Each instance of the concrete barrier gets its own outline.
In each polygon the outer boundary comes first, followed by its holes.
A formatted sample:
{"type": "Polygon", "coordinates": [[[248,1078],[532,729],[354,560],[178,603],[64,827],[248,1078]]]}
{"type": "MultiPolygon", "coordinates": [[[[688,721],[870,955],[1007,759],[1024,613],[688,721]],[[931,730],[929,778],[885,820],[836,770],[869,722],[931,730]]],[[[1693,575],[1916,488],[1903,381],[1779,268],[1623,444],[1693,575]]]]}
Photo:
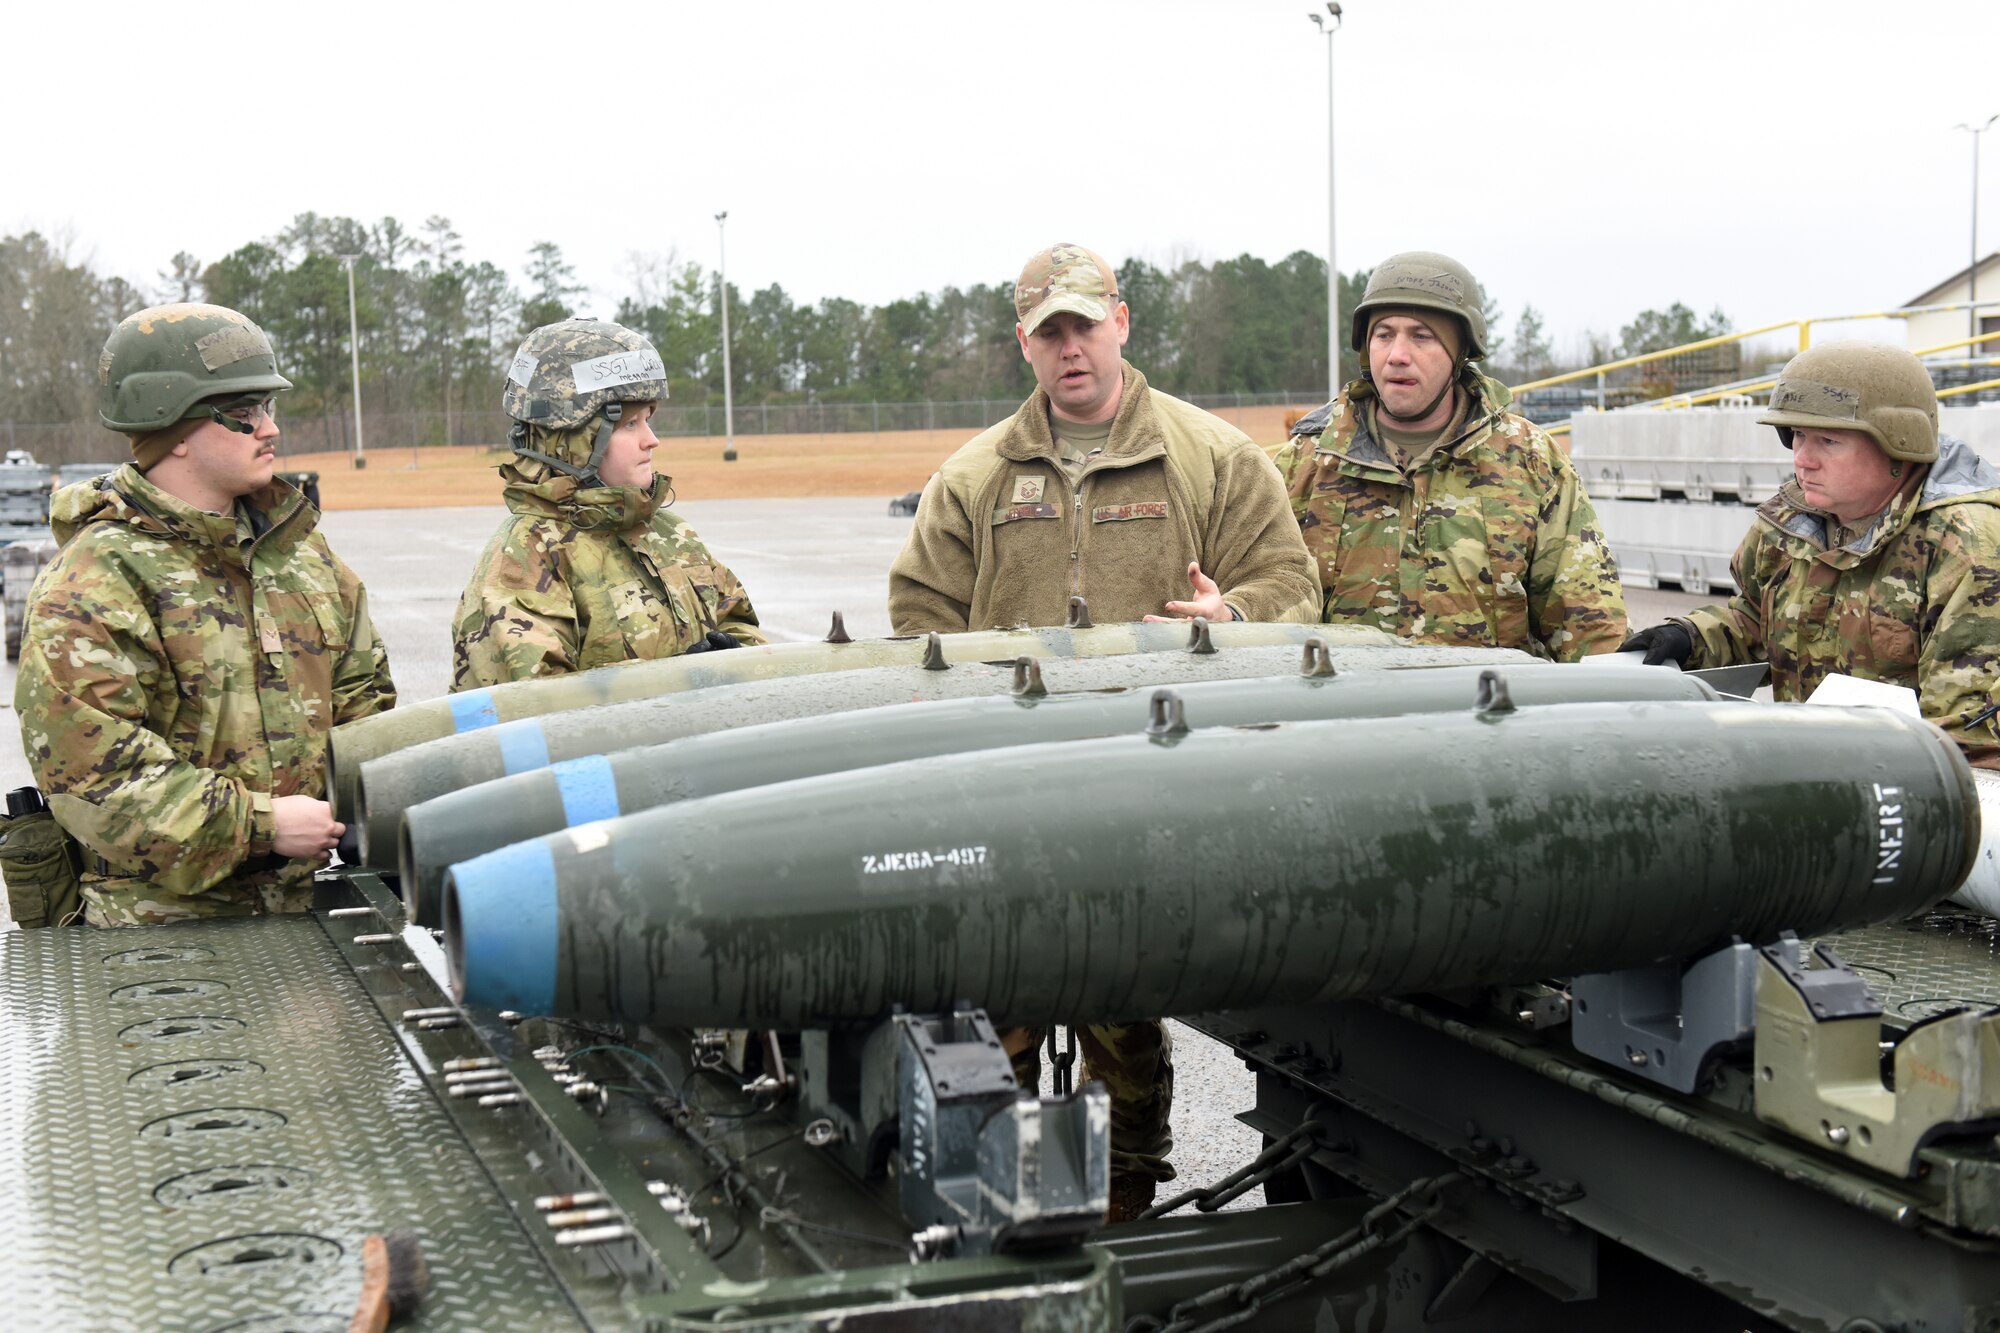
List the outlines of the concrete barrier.
{"type": "MultiPolygon", "coordinates": [[[[1728,561],[1753,520],[1755,506],[1768,498],[1791,473],[1791,459],[1772,428],[1755,424],[1762,407],[1586,412],[1574,418],[1571,455],[1598,512],[1626,584],[1651,588],[1674,587],[1697,594],[1734,591],[1728,561]]],[[[1987,460],[2000,467],[2000,405],[1946,407],[1939,412],[1942,433],[1966,441],[1987,460]]]]}

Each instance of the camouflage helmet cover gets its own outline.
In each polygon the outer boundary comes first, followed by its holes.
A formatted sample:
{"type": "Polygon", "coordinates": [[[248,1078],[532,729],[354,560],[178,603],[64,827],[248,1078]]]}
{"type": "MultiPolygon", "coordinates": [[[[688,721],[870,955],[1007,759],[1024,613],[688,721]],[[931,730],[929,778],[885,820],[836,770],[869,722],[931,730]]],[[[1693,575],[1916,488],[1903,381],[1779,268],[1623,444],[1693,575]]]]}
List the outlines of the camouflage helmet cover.
{"type": "Polygon", "coordinates": [[[1892,459],[1928,463],[1938,458],[1938,410],[1934,385],[1921,360],[1893,344],[1833,343],[1805,350],[1786,363],[1771,393],[1768,410],[1757,421],[1777,427],[1782,442],[1790,449],[1794,428],[1862,431],[1892,459]]]}
{"type": "Polygon", "coordinates": [[[571,430],[590,420],[611,403],[665,400],[669,394],[663,362],[646,337],[619,324],[583,318],[574,318],[537,328],[529,333],[510,363],[502,407],[517,422],[551,431],[571,430]]]}
{"type": "Polygon", "coordinates": [[[234,309],[203,303],[177,303],[143,309],[121,320],[104,343],[98,365],[98,407],[103,426],[131,436],[159,431],[191,415],[204,400],[247,394],[267,395],[292,388],[292,383],[277,372],[272,344],[259,327],[234,309]]]}
{"type": "Polygon", "coordinates": [[[1467,267],[1440,253],[1402,252],[1386,258],[1373,269],[1363,296],[1352,313],[1350,345],[1354,351],[1364,352],[1371,311],[1391,307],[1433,310],[1457,316],[1466,328],[1467,344],[1464,356],[1471,361],[1487,355],[1487,336],[1481,288],[1467,267]]]}

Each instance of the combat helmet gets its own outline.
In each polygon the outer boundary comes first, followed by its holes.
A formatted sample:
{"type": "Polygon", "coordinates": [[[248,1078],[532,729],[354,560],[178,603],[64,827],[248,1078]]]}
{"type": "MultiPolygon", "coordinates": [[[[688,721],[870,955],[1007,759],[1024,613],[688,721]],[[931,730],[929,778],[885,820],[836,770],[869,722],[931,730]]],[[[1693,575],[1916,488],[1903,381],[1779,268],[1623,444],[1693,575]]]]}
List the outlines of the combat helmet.
{"type": "Polygon", "coordinates": [[[232,309],[205,303],[177,303],[147,308],[126,317],[114,328],[103,347],[98,364],[98,401],[100,420],[108,429],[135,436],[152,434],[205,411],[206,400],[242,395],[265,396],[294,387],[277,371],[272,343],[255,323],[232,309]]]}
{"type": "Polygon", "coordinates": [[[663,365],[657,351],[644,336],[617,323],[575,317],[530,331],[511,362],[503,395],[503,409],[516,422],[509,435],[515,453],[539,460],[589,486],[599,485],[598,471],[625,403],[665,400],[669,394],[663,365]],[[531,429],[557,435],[578,431],[594,420],[598,423],[586,460],[581,464],[531,447],[531,429]]]}
{"type": "Polygon", "coordinates": [[[1357,352],[1365,353],[1370,311],[1388,307],[1410,307],[1438,311],[1458,316],[1466,331],[1465,360],[1478,360],[1487,356],[1487,336],[1481,288],[1468,269],[1450,257],[1432,252],[1413,251],[1395,254],[1381,261],[1373,270],[1363,296],[1352,312],[1350,346],[1357,352]]]}
{"type": "Polygon", "coordinates": [[[1892,459],[1926,464],[1938,458],[1938,411],[1935,389],[1929,373],[1918,358],[1900,347],[1871,343],[1834,343],[1802,351],[1785,365],[1771,393],[1768,410],[1757,422],[1776,427],[1782,443],[1790,449],[1794,429],[1850,430],[1865,433],[1892,459]]]}

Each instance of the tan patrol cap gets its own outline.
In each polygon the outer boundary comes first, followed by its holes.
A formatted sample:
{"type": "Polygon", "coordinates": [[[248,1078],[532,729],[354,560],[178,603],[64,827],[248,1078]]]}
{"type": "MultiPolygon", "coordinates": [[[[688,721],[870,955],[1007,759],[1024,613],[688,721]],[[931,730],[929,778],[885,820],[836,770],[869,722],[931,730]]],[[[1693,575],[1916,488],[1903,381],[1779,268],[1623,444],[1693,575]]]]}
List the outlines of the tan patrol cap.
{"type": "Polygon", "coordinates": [[[1058,243],[1029,258],[1021,273],[1015,289],[1015,307],[1024,333],[1031,334],[1050,316],[1061,311],[1070,311],[1094,322],[1109,319],[1118,300],[1116,271],[1100,254],[1072,243],[1058,243]]]}

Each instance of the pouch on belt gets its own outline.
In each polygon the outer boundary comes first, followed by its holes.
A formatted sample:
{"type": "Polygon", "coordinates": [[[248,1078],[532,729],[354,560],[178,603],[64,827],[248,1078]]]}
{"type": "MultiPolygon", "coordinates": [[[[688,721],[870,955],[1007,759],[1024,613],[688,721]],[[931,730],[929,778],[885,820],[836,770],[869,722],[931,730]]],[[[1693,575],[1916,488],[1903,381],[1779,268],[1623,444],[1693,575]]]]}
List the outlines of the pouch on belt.
{"type": "Polygon", "coordinates": [[[4,878],[10,915],[21,928],[79,924],[83,913],[78,846],[55,820],[38,789],[28,786],[7,793],[5,800],[6,814],[0,818],[0,878],[4,878]]]}

